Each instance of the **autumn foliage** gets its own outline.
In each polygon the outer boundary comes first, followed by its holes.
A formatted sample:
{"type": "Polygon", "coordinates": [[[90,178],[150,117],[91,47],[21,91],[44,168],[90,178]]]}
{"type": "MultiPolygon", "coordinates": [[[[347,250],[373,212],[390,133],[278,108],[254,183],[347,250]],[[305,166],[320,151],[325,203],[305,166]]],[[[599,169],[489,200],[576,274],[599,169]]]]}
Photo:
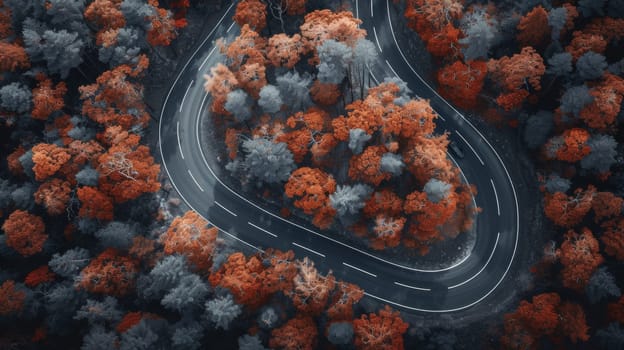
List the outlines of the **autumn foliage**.
{"type": "Polygon", "coordinates": [[[113,204],[111,199],[96,188],[86,186],[78,189],[76,193],[78,198],[81,203],[79,214],[82,217],[108,221],[113,219],[113,204]]]}
{"type": "Polygon", "coordinates": [[[246,0],[238,2],[235,14],[233,18],[236,23],[241,27],[246,24],[250,26],[254,30],[258,32],[262,31],[266,26],[266,15],[267,17],[266,5],[260,0],[246,0]]]}
{"type": "Polygon", "coordinates": [[[561,192],[557,192],[553,194],[547,193],[544,200],[544,210],[547,217],[557,225],[564,227],[572,227],[580,223],[592,208],[592,202],[596,192],[594,187],[590,185],[586,190],[580,189],[576,189],[573,194],[569,196],[561,192]]]}
{"type": "Polygon", "coordinates": [[[133,290],[138,270],[137,261],[120,254],[116,249],[109,248],[94,259],[81,271],[77,285],[92,293],[119,296],[124,296],[133,290]]]}
{"type": "Polygon", "coordinates": [[[197,269],[204,272],[208,272],[212,264],[212,254],[215,246],[215,242],[217,235],[217,227],[208,228],[208,222],[193,211],[188,211],[181,217],[176,217],[165,234],[161,237],[164,247],[165,254],[182,254],[187,256],[189,262],[197,269]]]}
{"type": "Polygon", "coordinates": [[[68,203],[70,199],[71,186],[70,186],[69,182],[56,178],[44,182],[34,194],[35,203],[43,205],[46,209],[49,215],[59,215],[65,212],[68,203]]]}
{"type": "Polygon", "coordinates": [[[481,61],[472,61],[465,64],[459,60],[452,64],[444,67],[438,71],[437,78],[441,95],[450,100],[456,105],[461,108],[468,109],[476,108],[478,101],[478,96],[482,89],[487,71],[487,66],[485,62],[481,61]]]}
{"type": "Polygon", "coordinates": [[[315,348],[316,342],[316,338],[318,333],[315,321],[310,317],[304,317],[300,316],[291,319],[279,328],[275,329],[271,332],[271,338],[268,345],[275,349],[289,349],[312,350],[315,348]]]}
{"type": "Polygon", "coordinates": [[[561,273],[563,284],[564,286],[578,291],[582,291],[593,273],[596,269],[604,260],[599,251],[599,242],[587,228],[583,228],[579,233],[571,230],[565,236],[565,240],[562,244],[558,252],[563,269],[561,273]]]}
{"type": "Polygon", "coordinates": [[[314,224],[322,228],[328,227],[331,223],[335,214],[335,210],[329,205],[329,195],[335,191],[336,187],[335,180],[329,175],[319,169],[303,167],[294,171],[285,186],[285,192],[288,197],[295,199],[294,205],[305,213],[314,216],[313,220],[314,224]]]}
{"type": "Polygon", "coordinates": [[[43,221],[40,217],[22,210],[15,210],[5,221],[2,228],[6,236],[6,245],[12,248],[25,257],[31,256],[40,252],[43,248],[48,236],[45,232],[45,226],[43,221]]]}
{"type": "Polygon", "coordinates": [[[43,265],[29,273],[25,278],[24,283],[27,286],[32,288],[36,286],[41,284],[50,282],[55,280],[56,275],[49,269],[48,265],[43,265]]]}
{"type": "Polygon", "coordinates": [[[520,107],[525,98],[529,96],[530,91],[526,90],[530,87],[533,91],[539,91],[541,88],[541,77],[545,73],[546,69],[544,62],[540,54],[536,52],[534,48],[528,46],[523,48],[521,52],[510,57],[505,56],[497,60],[491,59],[487,64],[489,73],[494,81],[500,85],[504,92],[498,96],[497,101],[505,110],[511,110],[520,107]]]}
{"type": "Polygon", "coordinates": [[[51,113],[61,110],[64,106],[64,96],[68,90],[65,83],[61,82],[54,86],[51,80],[43,75],[41,74],[37,76],[38,83],[37,87],[33,90],[33,102],[34,106],[31,114],[33,118],[43,120],[47,119],[51,113]]]}
{"type": "Polygon", "coordinates": [[[399,312],[391,310],[387,305],[385,308],[378,311],[377,313],[365,314],[358,319],[353,320],[353,325],[355,336],[354,343],[357,349],[366,350],[390,350],[403,348],[403,335],[407,330],[409,325],[401,319],[399,312]]]}
{"type": "Polygon", "coordinates": [[[34,146],[32,149],[33,154],[32,159],[34,164],[33,169],[36,181],[43,181],[56,173],[64,164],[70,160],[71,156],[66,150],[54,144],[49,144],[41,143],[34,146]]]}
{"type": "Polygon", "coordinates": [[[560,337],[567,337],[572,343],[576,343],[580,340],[585,341],[589,339],[588,328],[586,324],[584,311],[580,305],[568,302],[561,302],[560,296],[555,293],[544,293],[533,297],[532,302],[522,301],[514,313],[505,314],[504,328],[505,332],[501,339],[502,346],[506,349],[534,348],[541,337],[550,337],[556,341],[560,337]]]}
{"type": "Polygon", "coordinates": [[[19,312],[23,309],[26,296],[25,292],[17,289],[13,280],[5,280],[0,287],[0,315],[5,316],[19,312]]]}

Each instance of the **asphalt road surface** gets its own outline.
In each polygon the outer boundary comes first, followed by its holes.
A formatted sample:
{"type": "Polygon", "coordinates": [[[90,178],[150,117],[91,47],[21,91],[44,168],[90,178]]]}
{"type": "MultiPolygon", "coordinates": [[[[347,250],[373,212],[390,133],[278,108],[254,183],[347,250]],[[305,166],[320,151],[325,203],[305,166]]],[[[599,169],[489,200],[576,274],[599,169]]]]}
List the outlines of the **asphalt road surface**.
{"type": "Polygon", "coordinates": [[[519,221],[517,197],[511,177],[497,152],[480,132],[421,78],[410,64],[394,34],[392,18],[398,18],[388,0],[360,0],[353,3],[355,14],[363,20],[362,27],[367,30],[369,39],[378,45],[379,61],[369,69],[374,80],[396,75],[406,82],[416,95],[429,99],[432,106],[440,116],[437,122],[439,131],[449,131],[451,139],[464,150],[465,157],[456,160],[468,182],[476,185],[478,193],[474,198],[481,211],[476,222],[477,239],[472,250],[463,260],[443,269],[429,270],[418,269],[385,260],[374,252],[353,247],[331,232],[320,231],[301,220],[280,218],[279,213],[236,192],[221,181],[224,176],[206,155],[200,144],[200,122],[207,114],[208,97],[203,88],[203,75],[221,59],[214,44],[215,39],[224,36],[235,36],[238,30],[231,18],[235,8],[234,4],[224,9],[213,29],[203,40],[177,75],[167,96],[160,117],[159,134],[160,149],[165,169],[178,193],[189,206],[226,234],[249,246],[259,249],[271,247],[282,250],[293,249],[298,259],[308,255],[320,271],[326,272],[331,269],[336,277],[358,285],[364,289],[366,296],[391,305],[404,311],[440,313],[464,310],[484,300],[496,289],[506,276],[515,256],[518,243],[519,221]]]}

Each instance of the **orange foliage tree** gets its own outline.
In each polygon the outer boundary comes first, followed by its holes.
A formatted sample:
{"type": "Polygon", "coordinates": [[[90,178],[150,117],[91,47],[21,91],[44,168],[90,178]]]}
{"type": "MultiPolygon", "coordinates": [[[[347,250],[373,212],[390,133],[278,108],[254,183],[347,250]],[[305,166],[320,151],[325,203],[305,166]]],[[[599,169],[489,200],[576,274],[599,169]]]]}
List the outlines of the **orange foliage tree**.
{"type": "Polygon", "coordinates": [[[95,188],[91,187],[80,187],[76,192],[81,205],[78,216],[100,220],[109,221],[113,219],[113,204],[110,198],[95,188]]]}
{"type": "Polygon", "coordinates": [[[390,178],[393,174],[381,171],[381,159],[383,154],[387,152],[387,149],[382,145],[377,146],[372,146],[366,147],[362,153],[358,155],[354,155],[349,162],[349,177],[355,181],[362,181],[371,184],[377,187],[381,182],[390,178]]]}
{"type": "Polygon", "coordinates": [[[358,285],[342,282],[338,282],[337,287],[334,292],[329,306],[326,312],[328,317],[333,321],[351,321],[353,318],[353,305],[357,303],[364,295],[363,290],[357,286],[358,285]]]}
{"type": "Polygon", "coordinates": [[[318,58],[316,54],[316,48],[320,46],[325,40],[330,39],[342,42],[349,46],[354,47],[356,42],[360,39],[366,37],[366,31],[358,27],[363,21],[353,17],[353,13],[349,11],[333,12],[330,10],[325,9],[323,10],[318,10],[305,14],[304,22],[300,27],[301,35],[305,43],[306,51],[314,54],[310,60],[310,64],[318,64],[318,58]]]}
{"type": "Polygon", "coordinates": [[[84,16],[88,21],[93,23],[103,31],[110,29],[121,28],[126,25],[125,18],[120,8],[122,0],[95,0],[86,7],[84,12],[84,16]]]}
{"type": "Polygon", "coordinates": [[[452,64],[444,67],[438,71],[437,78],[439,85],[440,94],[444,97],[450,100],[460,108],[469,109],[475,108],[478,102],[477,98],[483,87],[484,81],[487,71],[487,64],[482,61],[472,61],[465,65],[462,61],[458,60],[452,64]]]}
{"type": "Polygon", "coordinates": [[[301,56],[304,52],[304,44],[300,35],[296,34],[289,36],[283,33],[278,33],[269,38],[267,46],[267,57],[273,66],[278,67],[284,67],[291,69],[298,63],[301,58],[301,56]]]}
{"type": "Polygon", "coordinates": [[[33,118],[45,121],[52,112],[60,110],[64,107],[64,96],[67,92],[67,88],[64,82],[60,82],[54,88],[52,85],[52,81],[43,74],[37,75],[38,85],[33,91],[33,104],[34,106],[31,114],[33,118]]]}
{"type": "Polygon", "coordinates": [[[228,59],[228,67],[234,71],[237,71],[241,65],[251,63],[260,63],[264,66],[265,60],[266,38],[262,37],[259,33],[251,29],[249,25],[243,25],[240,30],[240,34],[233,39],[230,43],[226,45],[222,42],[218,43],[221,45],[221,51],[225,54],[228,59]]]}
{"type": "Polygon", "coordinates": [[[265,275],[265,267],[259,257],[255,255],[247,258],[239,251],[228,256],[228,258],[218,271],[210,275],[209,280],[212,286],[217,287],[227,288],[232,294],[237,303],[244,305],[252,309],[254,309],[264,304],[270,297],[275,290],[267,286],[263,283],[262,276],[265,275]]]}
{"type": "Polygon", "coordinates": [[[323,83],[318,80],[315,80],[310,88],[310,94],[314,102],[321,105],[329,106],[335,104],[341,96],[341,92],[337,84],[323,83]]]}
{"type": "Polygon", "coordinates": [[[12,248],[25,257],[31,256],[40,252],[43,248],[44,244],[48,237],[45,233],[45,226],[43,220],[38,216],[34,215],[22,210],[15,210],[5,221],[2,227],[6,236],[6,245],[12,248]]]}
{"type": "Polygon", "coordinates": [[[139,141],[138,137],[132,137],[128,136],[117,143],[111,145],[107,152],[98,157],[98,162],[101,170],[100,183],[100,190],[119,203],[134,199],[147,192],[157,192],[160,188],[160,183],[158,177],[160,170],[160,166],[155,163],[148,147],[143,145],[139,145],[139,141]]]}
{"type": "Polygon", "coordinates": [[[541,6],[537,6],[521,18],[517,27],[518,31],[517,39],[522,47],[530,46],[539,48],[543,48],[549,43],[551,31],[548,22],[548,12],[541,6]]]}
{"type": "Polygon", "coordinates": [[[175,21],[172,16],[170,11],[158,7],[158,0],[148,0],[148,3],[154,7],[153,14],[148,18],[150,22],[149,30],[147,32],[147,40],[150,45],[155,46],[168,46],[176,36],[176,30],[175,21]]]}
{"type": "Polygon", "coordinates": [[[590,134],[587,130],[580,128],[566,129],[561,136],[556,136],[550,139],[545,146],[547,158],[556,159],[572,163],[580,161],[591,152],[591,148],[587,144],[590,138],[590,134]]]}
{"type": "Polygon", "coordinates": [[[211,107],[211,111],[218,114],[227,115],[231,114],[225,109],[225,104],[227,100],[227,95],[232,91],[239,86],[238,80],[228,67],[220,63],[217,64],[217,65],[211,68],[210,74],[204,76],[205,80],[204,86],[205,90],[209,93],[212,99],[211,107]]]}
{"type": "Polygon", "coordinates": [[[313,224],[320,228],[326,228],[330,226],[335,215],[335,211],[329,203],[329,194],[335,193],[336,187],[336,183],[332,176],[327,174],[320,169],[305,167],[301,167],[292,172],[288,181],[285,185],[285,193],[290,198],[296,198],[294,204],[298,208],[302,209],[307,215],[314,215],[313,224]]]}
{"type": "Polygon", "coordinates": [[[406,198],[404,204],[404,209],[407,214],[412,214],[412,221],[410,227],[410,233],[416,240],[419,245],[425,245],[441,238],[441,228],[453,215],[456,211],[457,205],[457,199],[454,191],[450,190],[447,197],[435,203],[429,200],[426,193],[417,191],[410,193],[406,198]]]}
{"type": "Polygon", "coordinates": [[[563,302],[559,308],[559,332],[562,336],[566,336],[571,342],[575,344],[579,341],[585,341],[589,340],[589,328],[586,323],[585,313],[581,305],[569,302],[563,302]]]}
{"type": "Polygon", "coordinates": [[[99,76],[94,84],[78,87],[83,101],[82,113],[96,122],[104,125],[105,127],[119,125],[126,129],[135,125],[145,127],[149,121],[149,115],[146,111],[143,96],[143,86],[135,80],[142,75],[150,62],[145,55],[140,55],[136,66],[121,65],[111,70],[106,71],[99,76]]]}
{"type": "Polygon", "coordinates": [[[212,264],[212,255],[215,247],[218,229],[216,227],[208,228],[208,222],[200,216],[195,211],[188,211],[181,217],[176,217],[165,234],[161,237],[164,247],[165,254],[182,254],[187,256],[189,262],[199,270],[203,272],[209,272],[212,264]]]}
{"type": "Polygon", "coordinates": [[[32,149],[32,159],[34,164],[33,169],[36,181],[43,181],[57,172],[66,162],[70,160],[71,156],[65,149],[55,145],[56,144],[49,144],[41,143],[36,145],[32,149]]]}
{"type": "Polygon", "coordinates": [[[97,257],[90,262],[81,272],[76,285],[82,288],[92,293],[120,296],[124,296],[133,290],[138,270],[137,262],[130,258],[122,255],[114,249],[110,248],[104,251],[97,257]]]}
{"type": "Polygon", "coordinates": [[[613,256],[619,261],[624,261],[624,218],[618,218],[613,220],[608,221],[602,224],[604,231],[600,238],[601,241],[604,245],[604,252],[608,255],[613,256]]]}
{"type": "MultiPolygon", "coordinates": [[[[523,48],[519,54],[515,54],[511,57],[505,56],[497,60],[491,59],[487,65],[493,80],[502,87],[504,91],[499,97],[505,99],[507,94],[513,94],[514,96],[530,85],[533,90],[538,91],[542,88],[540,83],[542,75],[545,73],[545,66],[542,57],[532,47],[528,46],[523,48]]],[[[511,107],[517,107],[519,103],[514,103],[511,107]]],[[[527,97],[527,90],[523,94],[527,97]]],[[[510,105],[502,107],[510,107],[510,105]]]]}
{"type": "Polygon", "coordinates": [[[427,48],[431,54],[439,58],[451,54],[455,56],[458,50],[457,40],[460,32],[454,25],[453,21],[461,18],[463,14],[463,8],[462,1],[458,0],[408,0],[405,13],[405,16],[408,21],[408,26],[417,32],[423,41],[427,44],[427,48]]]}
{"type": "Polygon", "coordinates": [[[48,265],[43,265],[38,268],[32,271],[25,277],[24,284],[29,287],[32,288],[44,283],[50,282],[54,280],[56,275],[50,270],[48,265]]]}
{"type": "Polygon", "coordinates": [[[590,51],[598,53],[602,53],[606,50],[607,44],[606,40],[600,35],[575,31],[569,45],[565,48],[566,52],[570,53],[575,61],[584,54],[590,51]]]}
{"type": "Polygon", "coordinates": [[[562,244],[558,252],[563,269],[561,273],[563,284],[566,287],[579,291],[583,291],[589,279],[597,268],[604,260],[599,251],[599,244],[589,229],[583,228],[579,234],[571,230],[565,235],[565,240],[562,244]]]}
{"type": "Polygon", "coordinates": [[[35,203],[42,205],[45,207],[49,215],[58,215],[64,212],[70,199],[71,188],[69,182],[55,178],[44,182],[34,194],[35,203]]]}
{"type": "MultiPolygon", "coordinates": [[[[23,47],[15,43],[9,43],[0,41],[0,71],[6,72],[7,70],[12,72],[18,69],[25,69],[30,67],[30,63],[29,58],[26,52],[23,47]]],[[[10,19],[8,23],[10,24],[10,19]]]]}
{"type": "Polygon", "coordinates": [[[245,0],[238,3],[236,9],[235,14],[233,17],[234,21],[241,27],[246,24],[250,26],[255,32],[261,32],[266,26],[266,17],[267,13],[266,4],[259,0],[245,0]]]}
{"type": "Polygon", "coordinates": [[[617,117],[621,110],[622,102],[624,99],[624,79],[612,74],[605,74],[604,78],[599,85],[591,89],[590,93],[593,97],[593,101],[579,112],[580,117],[589,127],[600,130],[606,130],[615,124],[617,117]]]}
{"type": "Polygon", "coordinates": [[[417,141],[408,143],[406,149],[403,153],[403,158],[407,168],[423,186],[430,178],[435,178],[452,184],[456,178],[456,172],[446,154],[447,147],[449,142],[446,134],[444,135],[426,138],[418,138],[417,141]]]}
{"type": "Polygon", "coordinates": [[[398,218],[385,216],[386,215],[378,215],[375,219],[375,223],[372,234],[369,235],[369,240],[372,248],[379,250],[389,247],[395,247],[399,245],[404,227],[407,219],[403,217],[398,218]]]}
{"type": "Polygon", "coordinates": [[[585,216],[592,208],[592,202],[596,192],[595,188],[590,184],[586,190],[580,188],[575,190],[571,197],[561,192],[556,192],[552,194],[546,192],[544,199],[544,207],[545,215],[558,226],[567,227],[571,227],[576,225],[582,221],[585,216]]]}
{"type": "Polygon", "coordinates": [[[460,45],[459,47],[458,41],[462,33],[461,30],[456,27],[451,23],[447,23],[440,31],[436,31],[427,42],[427,49],[434,57],[454,57],[458,56],[460,45]]]}
{"type": "Polygon", "coordinates": [[[0,287],[0,315],[5,316],[16,313],[22,310],[23,308],[26,297],[26,293],[23,291],[16,288],[14,280],[5,280],[0,287]]]}
{"type": "Polygon", "coordinates": [[[335,279],[331,272],[326,276],[320,275],[314,266],[312,261],[306,257],[301,261],[297,261],[298,273],[293,280],[293,288],[290,295],[296,308],[303,313],[311,315],[318,315],[325,309],[330,295],[335,286],[335,279]]]}
{"type": "Polygon", "coordinates": [[[398,311],[393,311],[387,304],[384,309],[379,310],[378,313],[364,314],[358,319],[353,320],[353,327],[355,336],[354,343],[356,348],[360,350],[390,350],[403,348],[403,335],[407,330],[409,325],[402,320],[398,311]]]}
{"type": "Polygon", "coordinates": [[[614,195],[613,193],[609,192],[597,192],[594,197],[592,203],[592,208],[595,214],[594,219],[597,224],[604,219],[609,218],[620,215],[622,212],[622,207],[624,203],[623,199],[614,195]]]}
{"type": "Polygon", "coordinates": [[[534,349],[540,337],[547,336],[558,342],[560,336],[567,336],[574,344],[579,340],[588,340],[588,328],[585,321],[585,316],[581,306],[568,302],[561,302],[560,296],[556,293],[546,293],[533,296],[531,303],[523,300],[514,313],[504,314],[504,334],[501,338],[501,343],[504,349],[534,349]]]}
{"type": "Polygon", "coordinates": [[[13,33],[11,18],[12,12],[10,8],[4,4],[2,0],[0,0],[0,41],[9,38],[13,33]]]}
{"type": "Polygon", "coordinates": [[[316,323],[310,316],[298,316],[291,319],[282,326],[273,330],[272,330],[269,344],[270,348],[288,350],[292,349],[303,350],[312,350],[315,348],[318,334],[316,323]]]}
{"type": "Polygon", "coordinates": [[[403,210],[403,200],[395,193],[390,189],[386,188],[372,194],[371,196],[367,201],[363,209],[363,213],[369,218],[375,218],[377,215],[384,214],[391,216],[398,216],[403,210]]]}
{"type": "MultiPolygon", "coordinates": [[[[318,150],[319,146],[325,134],[326,128],[325,124],[329,117],[328,113],[318,108],[311,108],[304,112],[298,112],[287,119],[286,124],[290,130],[279,135],[274,139],[278,142],[286,142],[288,149],[293,153],[294,161],[300,164],[311,149],[317,148],[317,156],[322,156],[324,150],[318,150]]],[[[328,152],[336,144],[331,141],[324,145],[328,152]]]]}

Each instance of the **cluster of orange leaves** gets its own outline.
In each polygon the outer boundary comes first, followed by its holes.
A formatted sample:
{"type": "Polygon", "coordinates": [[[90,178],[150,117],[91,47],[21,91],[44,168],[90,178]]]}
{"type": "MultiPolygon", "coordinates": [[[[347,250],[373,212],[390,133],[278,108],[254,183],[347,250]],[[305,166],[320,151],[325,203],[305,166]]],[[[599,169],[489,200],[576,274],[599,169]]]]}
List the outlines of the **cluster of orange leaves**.
{"type": "Polygon", "coordinates": [[[521,52],[510,57],[505,56],[497,60],[493,59],[489,60],[487,64],[489,73],[494,81],[498,83],[504,92],[499,95],[497,99],[497,103],[506,110],[509,111],[520,107],[522,103],[529,95],[529,91],[525,90],[529,84],[533,90],[538,91],[541,89],[541,78],[544,74],[546,69],[544,62],[540,54],[536,52],[534,48],[527,46],[522,48],[521,52]]]}
{"type": "Polygon", "coordinates": [[[138,273],[138,263],[137,261],[122,254],[115,249],[109,248],[104,251],[89,263],[81,272],[76,285],[91,293],[118,296],[124,296],[133,290],[136,277],[138,273]]]}
{"type": "Polygon", "coordinates": [[[463,1],[459,0],[409,0],[406,7],[405,16],[408,21],[408,26],[417,32],[422,40],[426,43],[428,51],[435,57],[440,58],[456,57],[460,54],[459,50],[460,46],[458,42],[461,32],[452,22],[461,18],[464,12],[463,1]]]}
{"type": "Polygon", "coordinates": [[[45,225],[41,217],[22,210],[15,210],[5,221],[2,227],[6,236],[6,245],[12,248],[25,257],[31,256],[40,252],[43,248],[44,244],[48,237],[45,231],[45,225]]]}
{"type": "Polygon", "coordinates": [[[530,349],[535,347],[540,338],[546,336],[556,343],[561,343],[564,336],[574,343],[589,340],[588,330],[583,309],[580,305],[569,302],[561,302],[560,296],[555,293],[547,293],[534,296],[532,302],[522,301],[514,313],[504,314],[504,335],[500,338],[504,349],[517,349],[521,348],[530,349]]]}
{"type": "Polygon", "coordinates": [[[212,255],[215,247],[215,243],[217,235],[217,227],[208,228],[208,222],[193,211],[188,211],[181,217],[176,217],[165,234],[161,238],[164,248],[165,254],[182,254],[186,255],[189,262],[198,270],[204,273],[208,273],[212,264],[212,255]]]}

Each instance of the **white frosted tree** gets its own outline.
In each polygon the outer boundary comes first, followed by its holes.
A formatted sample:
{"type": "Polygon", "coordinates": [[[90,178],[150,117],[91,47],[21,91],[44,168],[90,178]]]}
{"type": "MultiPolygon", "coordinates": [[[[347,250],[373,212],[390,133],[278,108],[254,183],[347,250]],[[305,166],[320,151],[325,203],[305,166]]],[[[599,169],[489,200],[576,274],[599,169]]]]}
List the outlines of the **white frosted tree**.
{"type": "Polygon", "coordinates": [[[265,86],[260,90],[258,104],[263,110],[264,112],[272,114],[278,112],[281,108],[283,104],[283,101],[281,97],[280,92],[275,86],[269,84],[265,86]]]}
{"type": "Polygon", "coordinates": [[[242,312],[242,307],[235,303],[231,294],[227,293],[226,295],[219,296],[214,299],[210,300],[205,303],[205,316],[209,322],[213,324],[216,329],[228,330],[231,324],[242,312]]]}
{"type": "Polygon", "coordinates": [[[245,153],[245,164],[249,172],[261,181],[267,183],[278,183],[288,180],[292,171],[295,167],[293,156],[286,144],[282,142],[276,143],[264,138],[256,138],[243,141],[242,146],[245,153]]]}

